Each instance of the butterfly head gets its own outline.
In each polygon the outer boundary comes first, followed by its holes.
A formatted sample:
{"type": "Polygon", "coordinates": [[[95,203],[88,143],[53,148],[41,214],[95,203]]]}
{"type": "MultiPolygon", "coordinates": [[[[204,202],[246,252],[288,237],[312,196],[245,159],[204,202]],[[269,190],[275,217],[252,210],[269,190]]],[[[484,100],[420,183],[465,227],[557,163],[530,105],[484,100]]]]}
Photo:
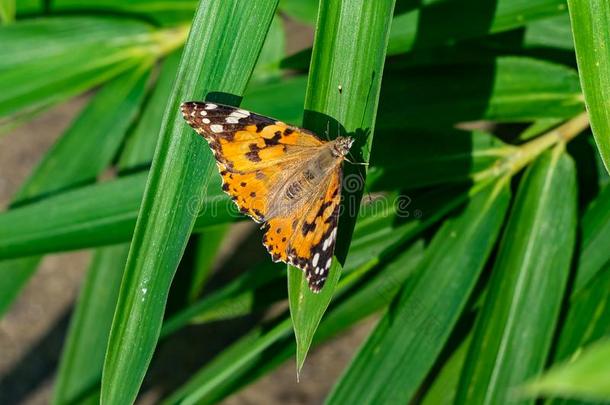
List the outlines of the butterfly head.
{"type": "Polygon", "coordinates": [[[350,137],[337,137],[333,142],[332,150],[334,155],[337,157],[343,157],[347,155],[354,141],[354,139],[350,137]]]}

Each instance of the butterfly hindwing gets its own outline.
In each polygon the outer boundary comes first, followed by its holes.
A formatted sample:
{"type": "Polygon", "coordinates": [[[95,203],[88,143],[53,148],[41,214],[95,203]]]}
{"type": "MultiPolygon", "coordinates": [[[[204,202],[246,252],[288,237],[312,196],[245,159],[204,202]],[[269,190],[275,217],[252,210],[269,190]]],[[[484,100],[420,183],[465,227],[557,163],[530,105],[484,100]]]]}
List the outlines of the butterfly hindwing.
{"type": "Polygon", "coordinates": [[[336,239],[339,214],[341,185],[341,170],[338,166],[329,176],[321,196],[317,198],[315,202],[304,207],[304,212],[297,212],[293,219],[299,221],[291,236],[288,251],[288,262],[304,271],[310,288],[316,293],[323,287],[332,263],[336,239]]]}

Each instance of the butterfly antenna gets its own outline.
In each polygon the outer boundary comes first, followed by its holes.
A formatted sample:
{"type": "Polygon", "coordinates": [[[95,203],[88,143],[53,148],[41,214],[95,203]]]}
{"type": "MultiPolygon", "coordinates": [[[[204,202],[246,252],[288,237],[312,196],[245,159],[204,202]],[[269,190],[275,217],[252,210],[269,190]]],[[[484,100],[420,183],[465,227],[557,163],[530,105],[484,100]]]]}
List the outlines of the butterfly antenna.
{"type": "Polygon", "coordinates": [[[328,141],[332,140],[330,139],[329,128],[330,122],[328,119],[327,123],[327,127],[325,132],[325,136],[328,141]]]}
{"type": "Polygon", "coordinates": [[[369,163],[367,162],[354,162],[349,159],[346,157],[345,156],[344,160],[351,164],[356,165],[369,166],[369,163]]]}

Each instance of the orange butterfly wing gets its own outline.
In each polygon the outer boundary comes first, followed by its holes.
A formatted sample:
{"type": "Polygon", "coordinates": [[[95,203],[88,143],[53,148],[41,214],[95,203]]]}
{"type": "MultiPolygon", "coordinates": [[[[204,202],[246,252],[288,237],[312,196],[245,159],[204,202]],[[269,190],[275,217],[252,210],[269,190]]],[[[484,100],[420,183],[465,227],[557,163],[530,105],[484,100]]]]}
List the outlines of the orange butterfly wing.
{"type": "Polygon", "coordinates": [[[260,223],[265,221],[263,243],[275,261],[282,261],[304,270],[311,290],[317,293],[323,286],[331,266],[335,243],[339,210],[341,179],[341,165],[331,171],[315,199],[302,203],[285,216],[267,217],[273,192],[283,174],[290,173],[299,162],[312,156],[312,151],[325,144],[312,133],[260,115],[232,107],[213,103],[187,102],[182,105],[182,113],[188,124],[207,140],[213,152],[223,180],[223,190],[229,194],[241,211],[260,223]]]}
{"type": "Polygon", "coordinates": [[[275,120],[237,108],[213,103],[188,102],[181,105],[182,113],[188,124],[207,140],[213,152],[223,179],[223,190],[228,193],[243,213],[248,215],[258,222],[266,221],[267,207],[271,192],[281,172],[310,152],[311,148],[320,146],[324,143],[311,133],[275,120]]]}
{"type": "Polygon", "coordinates": [[[341,169],[338,165],[326,182],[326,186],[311,204],[306,204],[286,217],[276,217],[269,220],[264,226],[265,232],[263,243],[272,256],[274,261],[284,261],[304,271],[310,288],[313,292],[319,292],[326,280],[332,261],[336,239],[340,204],[341,169]]]}

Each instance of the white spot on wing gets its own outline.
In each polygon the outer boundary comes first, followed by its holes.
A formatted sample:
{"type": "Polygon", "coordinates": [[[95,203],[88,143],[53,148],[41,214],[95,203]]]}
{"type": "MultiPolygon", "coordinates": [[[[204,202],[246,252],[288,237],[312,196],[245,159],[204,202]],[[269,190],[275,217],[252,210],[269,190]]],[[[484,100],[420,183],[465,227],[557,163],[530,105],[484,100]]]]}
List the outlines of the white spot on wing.
{"type": "Polygon", "coordinates": [[[206,116],[207,114],[208,113],[204,110],[201,110],[200,113],[201,116],[206,116]]]}
{"type": "Polygon", "coordinates": [[[313,266],[317,266],[317,265],[320,255],[319,253],[316,253],[313,258],[312,263],[313,266]]]}
{"type": "Polygon", "coordinates": [[[326,265],[326,269],[329,269],[332,263],[332,258],[329,258],[327,261],[326,265]]]}
{"type": "Polygon", "coordinates": [[[226,118],[225,121],[230,124],[237,124],[239,120],[239,119],[232,116],[230,116],[226,118]]]}
{"type": "Polygon", "coordinates": [[[210,126],[211,131],[217,133],[223,132],[223,126],[221,125],[215,124],[210,126]]]}
{"type": "Polygon", "coordinates": [[[205,119],[202,119],[202,122],[206,124],[210,124],[211,121],[207,118],[203,118],[205,119]]]}
{"type": "Polygon", "coordinates": [[[205,105],[205,109],[208,110],[213,110],[217,108],[218,106],[215,104],[209,103],[205,105]]]}
{"type": "Polygon", "coordinates": [[[245,117],[249,116],[250,114],[250,112],[242,109],[238,109],[240,110],[236,110],[235,113],[238,113],[244,116],[245,117]]]}

